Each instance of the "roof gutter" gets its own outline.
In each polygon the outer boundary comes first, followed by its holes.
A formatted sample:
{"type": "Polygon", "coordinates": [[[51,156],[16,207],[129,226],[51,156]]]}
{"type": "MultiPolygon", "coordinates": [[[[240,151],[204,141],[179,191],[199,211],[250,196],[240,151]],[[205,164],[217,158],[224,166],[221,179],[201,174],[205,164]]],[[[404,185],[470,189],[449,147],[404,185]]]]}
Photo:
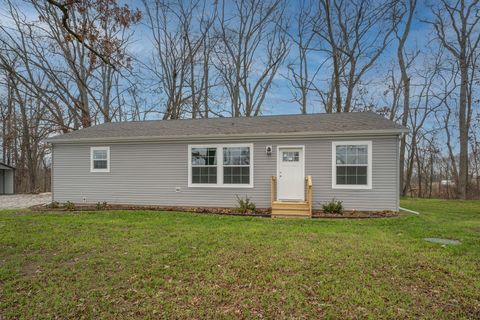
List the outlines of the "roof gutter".
{"type": "Polygon", "coordinates": [[[70,143],[74,144],[77,143],[104,142],[157,142],[180,141],[193,141],[216,140],[232,139],[236,138],[247,139],[284,138],[300,138],[331,137],[351,137],[352,135],[357,136],[375,136],[398,135],[408,132],[408,129],[389,129],[387,130],[361,130],[334,132],[298,132],[284,133],[234,134],[198,135],[194,136],[190,135],[176,136],[149,136],[127,137],[111,137],[89,138],[53,138],[45,139],[44,141],[51,144],[70,143]]]}

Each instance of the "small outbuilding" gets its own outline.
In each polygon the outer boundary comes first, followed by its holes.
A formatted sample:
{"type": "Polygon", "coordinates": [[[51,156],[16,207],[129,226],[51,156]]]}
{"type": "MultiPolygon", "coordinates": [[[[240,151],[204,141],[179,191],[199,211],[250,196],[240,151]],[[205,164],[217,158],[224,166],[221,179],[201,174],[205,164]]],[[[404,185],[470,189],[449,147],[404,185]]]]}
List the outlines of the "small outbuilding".
{"type": "Polygon", "coordinates": [[[5,194],[14,194],[15,190],[14,184],[15,176],[15,168],[11,166],[4,163],[0,162],[0,195],[5,194]]]}

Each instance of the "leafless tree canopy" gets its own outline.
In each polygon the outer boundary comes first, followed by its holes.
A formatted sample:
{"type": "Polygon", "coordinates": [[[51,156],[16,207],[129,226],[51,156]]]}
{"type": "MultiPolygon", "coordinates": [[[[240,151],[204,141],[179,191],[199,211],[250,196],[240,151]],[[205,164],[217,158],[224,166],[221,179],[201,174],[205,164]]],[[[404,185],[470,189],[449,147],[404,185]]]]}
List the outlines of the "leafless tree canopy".
{"type": "Polygon", "coordinates": [[[1,161],[17,166],[17,191],[34,192],[49,189],[50,151],[43,141],[46,137],[106,122],[135,120],[257,116],[268,113],[288,113],[375,111],[408,127],[412,130],[400,141],[400,190],[404,196],[480,198],[480,78],[478,73],[480,52],[480,0],[300,0],[296,1],[276,0],[144,0],[134,3],[110,0],[67,0],[27,1],[0,0],[0,97],[1,161]]]}

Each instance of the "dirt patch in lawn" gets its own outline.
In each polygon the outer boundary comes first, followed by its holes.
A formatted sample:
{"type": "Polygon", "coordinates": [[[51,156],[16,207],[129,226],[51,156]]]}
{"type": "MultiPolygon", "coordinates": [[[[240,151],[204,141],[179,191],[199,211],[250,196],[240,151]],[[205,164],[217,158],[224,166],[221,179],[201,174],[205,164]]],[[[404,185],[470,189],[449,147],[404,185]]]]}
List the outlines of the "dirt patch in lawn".
{"type": "Polygon", "coordinates": [[[467,228],[467,230],[471,231],[470,230],[477,233],[480,233],[480,227],[470,227],[472,228],[467,228]]]}

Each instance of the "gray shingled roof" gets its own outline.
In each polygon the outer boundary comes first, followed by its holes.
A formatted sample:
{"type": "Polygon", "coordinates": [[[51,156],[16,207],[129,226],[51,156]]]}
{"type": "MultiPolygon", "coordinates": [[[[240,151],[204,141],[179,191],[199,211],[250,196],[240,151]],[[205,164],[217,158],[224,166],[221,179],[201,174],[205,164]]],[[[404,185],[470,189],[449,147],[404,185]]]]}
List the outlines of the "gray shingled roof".
{"type": "Polygon", "coordinates": [[[397,134],[408,131],[404,127],[377,114],[369,112],[357,112],[353,113],[316,114],[300,115],[284,115],[232,118],[220,118],[148,121],[107,123],[79,130],[47,139],[48,142],[71,142],[98,140],[125,140],[161,138],[168,139],[196,137],[209,137],[228,135],[248,135],[303,134],[333,134],[331,135],[350,133],[386,133],[397,134]]]}

